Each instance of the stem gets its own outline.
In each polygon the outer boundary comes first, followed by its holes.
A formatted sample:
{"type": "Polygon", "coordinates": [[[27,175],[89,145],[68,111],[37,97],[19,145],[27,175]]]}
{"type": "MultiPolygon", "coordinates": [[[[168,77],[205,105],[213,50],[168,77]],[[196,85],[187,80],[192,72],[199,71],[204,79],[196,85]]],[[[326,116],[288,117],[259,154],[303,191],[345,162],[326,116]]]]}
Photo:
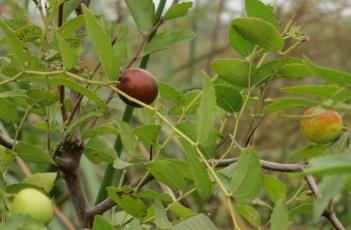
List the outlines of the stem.
{"type": "MultiPolygon", "coordinates": [[[[114,179],[115,169],[113,168],[113,164],[109,163],[107,167],[99,190],[98,195],[96,199],[96,204],[102,202],[107,196],[107,192],[106,187],[110,185],[114,179]]],[[[133,114],[134,108],[128,105],[127,105],[124,112],[123,116],[122,121],[126,122],[130,121],[133,114]]],[[[115,150],[119,157],[123,149],[122,143],[121,138],[122,137],[118,136],[115,142],[115,144],[114,148],[115,150]]]]}
{"type": "MultiPolygon", "coordinates": [[[[61,113],[63,122],[64,125],[65,123],[65,122],[67,119],[67,113],[66,108],[64,103],[65,97],[65,87],[63,85],[59,85],[58,89],[59,93],[59,97],[61,113]]],[[[59,6],[58,21],[58,27],[61,27],[62,23],[63,25],[64,2],[59,6]]]]}
{"type": "MultiPolygon", "coordinates": [[[[161,24],[161,16],[165,6],[166,0],[161,0],[158,6],[156,13],[155,21],[155,25],[152,29],[147,39],[144,38],[140,46],[141,50],[138,49],[136,55],[131,62],[127,64],[127,67],[132,65],[141,52],[146,43],[150,41],[151,38],[155,35],[158,28],[161,24]]],[[[114,176],[115,170],[112,164],[108,164],[104,175],[103,180],[100,186],[98,195],[96,199],[96,203],[98,203],[105,199],[107,195],[106,187],[112,184],[114,176]]],[[[124,112],[122,120],[127,123],[130,121],[133,114],[134,108],[128,105],[127,105],[124,112]]],[[[118,136],[115,142],[114,148],[119,156],[122,151],[123,146],[122,145],[121,137],[118,136]]],[[[150,55],[143,56],[139,65],[140,68],[146,69],[149,61],[150,55]]],[[[110,97],[109,95],[108,101],[110,97]]]]}

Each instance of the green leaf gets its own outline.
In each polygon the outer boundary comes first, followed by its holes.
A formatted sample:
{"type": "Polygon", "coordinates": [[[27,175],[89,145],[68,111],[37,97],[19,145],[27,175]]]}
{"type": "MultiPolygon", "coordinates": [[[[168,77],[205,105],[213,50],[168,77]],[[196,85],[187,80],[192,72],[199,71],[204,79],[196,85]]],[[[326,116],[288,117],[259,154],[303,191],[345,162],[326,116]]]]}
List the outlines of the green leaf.
{"type": "Polygon", "coordinates": [[[6,122],[11,123],[17,123],[19,119],[18,115],[17,110],[16,104],[15,104],[9,100],[5,99],[0,99],[0,119],[6,122]]]}
{"type": "Polygon", "coordinates": [[[171,230],[183,230],[187,229],[196,230],[218,230],[218,229],[213,223],[206,215],[202,214],[197,214],[196,216],[189,218],[175,225],[171,230]]]}
{"type": "Polygon", "coordinates": [[[206,199],[211,195],[212,191],[212,183],[205,167],[199,160],[197,156],[193,146],[192,146],[187,142],[181,138],[180,142],[181,141],[183,147],[190,166],[190,168],[196,189],[201,198],[206,199]]]}
{"type": "MultiPolygon", "coordinates": [[[[219,78],[224,80],[234,85],[243,87],[247,87],[248,85],[250,70],[249,72],[250,64],[246,61],[238,59],[231,59],[227,58],[225,59],[217,59],[212,62],[212,67],[213,69],[217,74],[219,78]]],[[[253,70],[250,71],[253,72],[253,70]]]]}
{"type": "Polygon", "coordinates": [[[139,137],[142,141],[149,145],[151,145],[155,144],[157,139],[159,135],[161,130],[161,126],[159,125],[148,124],[136,128],[135,130],[134,128],[134,134],[139,137]]]}
{"type": "Polygon", "coordinates": [[[133,165],[133,164],[130,163],[122,160],[118,157],[115,157],[115,159],[113,163],[113,167],[116,169],[120,170],[124,169],[133,165]]]}
{"type": "Polygon", "coordinates": [[[323,98],[330,98],[342,89],[342,88],[337,86],[331,85],[299,85],[301,86],[297,86],[285,87],[280,90],[285,93],[290,93],[305,94],[323,98]]]}
{"type": "Polygon", "coordinates": [[[171,32],[161,33],[153,37],[145,46],[144,51],[144,55],[153,53],[162,50],[166,49],[172,46],[177,43],[194,38],[195,37],[195,33],[189,30],[183,30],[185,31],[171,32]]]}
{"type": "Polygon", "coordinates": [[[154,161],[147,164],[147,168],[150,173],[159,181],[163,183],[171,188],[175,190],[181,190],[184,188],[185,184],[185,172],[181,169],[183,168],[176,163],[177,162],[166,160],[156,160],[158,161],[154,161]],[[173,172],[178,172],[176,173],[173,172]]]}
{"type": "Polygon", "coordinates": [[[229,28],[229,41],[232,48],[236,50],[239,54],[245,57],[249,55],[253,50],[255,46],[252,42],[244,38],[235,28],[230,25],[229,28]]]}
{"type": "Polygon", "coordinates": [[[14,214],[5,220],[7,221],[0,224],[0,230],[16,230],[21,229],[34,230],[47,230],[47,229],[44,224],[39,221],[36,220],[25,215],[14,214]]]}
{"type": "Polygon", "coordinates": [[[285,200],[281,199],[276,202],[275,206],[271,215],[271,225],[270,230],[287,230],[288,228],[289,218],[288,211],[285,200]]]}
{"type": "Polygon", "coordinates": [[[46,90],[38,89],[31,89],[27,91],[28,98],[32,101],[34,105],[38,105],[43,107],[51,105],[57,102],[59,99],[58,95],[52,92],[46,90]]]}
{"type": "Polygon", "coordinates": [[[187,218],[194,215],[194,214],[191,209],[188,208],[182,205],[181,203],[177,202],[170,208],[172,209],[170,209],[172,213],[181,219],[187,218]]]}
{"type": "Polygon", "coordinates": [[[16,62],[22,69],[25,68],[26,64],[27,63],[29,58],[28,57],[29,55],[26,50],[24,44],[16,35],[13,31],[11,31],[9,27],[5,24],[3,20],[0,20],[0,27],[4,35],[5,40],[8,45],[10,51],[13,55],[16,62]]]}
{"type": "Polygon", "coordinates": [[[172,86],[168,84],[162,82],[158,82],[158,87],[160,95],[161,98],[171,100],[178,104],[184,104],[185,102],[185,96],[175,88],[172,86]]]}
{"type": "Polygon", "coordinates": [[[348,175],[346,174],[342,175],[338,174],[339,175],[333,175],[324,177],[319,185],[321,196],[315,200],[314,205],[313,213],[314,221],[318,221],[326,208],[327,208],[331,199],[335,196],[342,191],[343,188],[347,181],[348,175]]]}
{"type": "Polygon", "coordinates": [[[27,97],[26,92],[28,91],[21,89],[15,89],[6,91],[0,93],[0,98],[15,97],[21,97],[25,98],[27,97]]]}
{"type": "Polygon", "coordinates": [[[15,30],[14,32],[19,39],[25,42],[29,42],[34,41],[38,39],[42,36],[42,31],[40,27],[36,25],[32,24],[29,24],[24,26],[19,29],[15,30]]]}
{"type": "Polygon", "coordinates": [[[275,26],[261,19],[257,18],[247,17],[239,18],[232,21],[231,25],[246,39],[260,46],[268,51],[279,51],[283,49],[284,43],[282,36],[275,26]]]}
{"type": "Polygon", "coordinates": [[[216,98],[215,89],[208,75],[204,72],[202,74],[203,89],[202,92],[200,105],[197,111],[198,119],[197,128],[197,132],[198,136],[197,139],[197,143],[202,144],[206,142],[210,136],[211,133],[213,129],[213,125],[215,122],[216,102],[216,98]]]}
{"type": "Polygon", "coordinates": [[[69,70],[73,68],[76,64],[78,60],[78,53],[76,48],[70,46],[59,33],[56,34],[58,41],[59,47],[61,55],[65,68],[69,70]]]}
{"type": "Polygon", "coordinates": [[[309,146],[305,148],[300,149],[295,152],[292,153],[289,157],[289,159],[295,162],[300,162],[303,160],[308,160],[312,158],[327,154],[328,153],[328,149],[326,145],[320,144],[322,145],[315,145],[309,146]]]}
{"type": "Polygon", "coordinates": [[[35,173],[37,174],[32,174],[26,177],[22,182],[28,184],[34,185],[39,187],[45,190],[45,192],[49,193],[52,189],[57,176],[57,173],[35,173]]]}
{"type": "Polygon", "coordinates": [[[70,124],[66,129],[63,135],[65,137],[66,137],[74,131],[74,129],[75,129],[93,119],[93,118],[100,117],[104,114],[102,111],[93,111],[86,114],[80,116],[75,120],[71,123],[70,124]]]}
{"type": "MultiPolygon", "coordinates": [[[[65,19],[69,16],[70,16],[72,12],[76,9],[81,2],[80,0],[69,0],[64,3],[63,18],[65,19]]],[[[79,16],[80,15],[75,16],[75,18],[79,16]]]]}
{"type": "Polygon", "coordinates": [[[247,15],[247,16],[252,17],[259,18],[264,20],[268,22],[277,27],[278,27],[278,23],[275,17],[275,15],[273,11],[273,8],[264,4],[264,3],[259,0],[245,0],[245,7],[247,15]]]}
{"type": "Polygon", "coordinates": [[[155,202],[155,218],[154,222],[158,228],[163,229],[170,229],[172,226],[171,222],[168,219],[166,211],[161,202],[159,199],[156,199],[155,202]]]}
{"type": "Polygon", "coordinates": [[[135,22],[139,29],[139,30],[144,32],[149,31],[152,27],[154,22],[155,8],[154,4],[152,0],[126,0],[125,2],[135,22]]]}
{"type": "MultiPolygon", "coordinates": [[[[114,53],[112,47],[111,42],[103,29],[99,24],[97,20],[86,6],[82,5],[82,7],[88,33],[104,71],[107,75],[110,80],[118,79],[120,69],[120,65],[117,58],[114,53]]],[[[145,0],[141,1],[142,2],[145,0]]]]}
{"type": "Polygon", "coordinates": [[[107,221],[101,216],[100,215],[96,215],[94,218],[94,220],[92,230],[114,230],[115,228],[107,221]]]}
{"type": "Polygon", "coordinates": [[[185,102],[181,104],[177,104],[172,107],[169,112],[169,114],[176,115],[180,115],[184,113],[187,114],[192,114],[196,112],[199,106],[200,102],[201,91],[199,90],[190,90],[192,91],[187,91],[184,96],[185,96],[185,102]]]}
{"type": "Polygon", "coordinates": [[[109,146],[107,141],[104,139],[100,137],[96,137],[91,139],[90,139],[87,144],[86,144],[84,153],[87,158],[92,162],[96,164],[103,162],[108,162],[112,163],[115,159],[116,155],[115,149],[109,146]]]}
{"type": "MultiPolygon", "coordinates": [[[[1,147],[0,150],[0,173],[4,173],[8,168],[8,167],[13,160],[15,159],[16,155],[17,154],[13,151],[7,148],[3,147],[1,147]]],[[[1,181],[1,175],[0,177],[0,183],[1,181]]],[[[1,188],[0,186],[0,190],[1,192],[1,188]]]]}
{"type": "Polygon", "coordinates": [[[189,9],[192,7],[193,3],[194,2],[183,2],[181,3],[180,3],[172,5],[166,13],[164,17],[165,20],[168,20],[184,16],[188,13],[189,9]]]}
{"type": "Polygon", "coordinates": [[[38,163],[48,164],[52,164],[53,163],[49,154],[37,146],[31,144],[26,142],[20,142],[16,144],[15,150],[18,154],[24,161],[38,163]]]}
{"type": "Polygon", "coordinates": [[[309,167],[305,170],[305,174],[316,174],[320,175],[327,174],[332,174],[349,173],[351,169],[351,151],[347,151],[347,152],[340,154],[338,154],[323,156],[311,159],[309,162],[309,167]]]}
{"type": "Polygon", "coordinates": [[[264,107],[263,111],[269,113],[271,113],[281,111],[287,109],[294,108],[309,107],[314,105],[315,104],[311,101],[304,99],[306,98],[295,97],[293,98],[280,98],[275,100],[271,103],[264,107]]]}
{"type": "Polygon", "coordinates": [[[232,113],[236,112],[240,110],[242,105],[242,97],[239,91],[234,87],[228,84],[215,84],[216,99],[217,105],[226,111],[230,113],[232,113]]]}
{"type": "Polygon", "coordinates": [[[285,64],[280,67],[278,73],[284,78],[295,77],[304,77],[311,76],[312,74],[309,68],[307,68],[305,64],[301,63],[292,63],[290,64],[285,64]]]}
{"type": "Polygon", "coordinates": [[[259,159],[255,150],[251,148],[245,148],[240,154],[238,162],[237,168],[231,182],[232,193],[235,199],[245,202],[251,201],[258,196],[261,190],[262,182],[262,176],[261,167],[259,159]]]}
{"type": "Polygon", "coordinates": [[[121,136],[122,143],[125,151],[127,151],[130,156],[135,155],[135,149],[137,145],[137,140],[134,134],[132,127],[127,123],[122,121],[118,121],[117,124],[120,131],[120,133],[124,133],[121,136]]]}
{"type": "MultiPolygon", "coordinates": [[[[85,22],[84,17],[83,15],[79,15],[70,20],[65,22],[58,30],[59,34],[65,39],[66,38],[71,38],[75,36],[75,32],[79,29],[83,27],[85,22]]],[[[66,3],[65,4],[66,6],[66,3]]]]}
{"type": "Polygon", "coordinates": [[[68,88],[69,88],[74,91],[84,95],[97,104],[103,109],[107,109],[108,107],[104,100],[103,100],[96,95],[95,93],[88,89],[80,85],[79,84],[64,77],[55,76],[55,77],[49,79],[48,81],[51,83],[57,84],[59,85],[63,85],[68,88]]]}
{"type": "Polygon", "coordinates": [[[108,187],[107,189],[109,197],[114,201],[117,203],[118,207],[124,210],[131,215],[137,218],[142,218],[146,213],[147,208],[143,201],[142,200],[137,198],[132,195],[132,191],[127,189],[119,189],[112,187],[108,187]]]}
{"type": "Polygon", "coordinates": [[[236,204],[235,207],[236,210],[248,223],[257,228],[260,228],[262,224],[260,215],[257,210],[252,207],[248,205],[242,204],[236,204]]]}
{"type": "Polygon", "coordinates": [[[97,127],[94,129],[88,129],[84,130],[82,134],[82,138],[85,139],[92,137],[98,136],[109,135],[107,134],[111,135],[116,136],[120,133],[119,130],[112,126],[108,124],[104,125],[102,125],[97,127]]]}
{"type": "Polygon", "coordinates": [[[347,84],[351,84],[351,74],[349,73],[343,72],[336,70],[319,66],[307,60],[305,62],[306,65],[315,76],[321,78],[329,82],[335,83],[340,85],[343,86],[347,84]]]}
{"type": "Polygon", "coordinates": [[[276,202],[281,199],[285,199],[286,197],[287,190],[285,184],[280,180],[277,177],[269,175],[265,175],[264,178],[264,185],[266,192],[268,196],[272,202],[276,202]]]}

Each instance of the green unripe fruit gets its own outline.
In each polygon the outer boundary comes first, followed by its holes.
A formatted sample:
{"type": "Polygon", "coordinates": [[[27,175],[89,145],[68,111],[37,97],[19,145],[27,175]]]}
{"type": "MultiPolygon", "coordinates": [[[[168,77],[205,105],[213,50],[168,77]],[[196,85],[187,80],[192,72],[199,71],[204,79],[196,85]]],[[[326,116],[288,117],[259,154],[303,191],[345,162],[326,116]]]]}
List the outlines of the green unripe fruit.
{"type": "Polygon", "coordinates": [[[306,110],[303,115],[310,117],[301,120],[300,125],[300,129],[303,135],[312,142],[317,143],[324,144],[329,143],[333,141],[339,137],[342,131],[343,122],[341,117],[339,113],[335,111],[330,110],[326,110],[322,108],[317,107],[313,107],[306,110]]]}
{"type": "Polygon", "coordinates": [[[12,207],[11,212],[13,214],[21,214],[29,216],[39,221],[44,223],[48,223],[52,220],[53,216],[53,205],[50,199],[44,194],[38,190],[31,188],[25,188],[16,194],[11,207],[12,207]]]}

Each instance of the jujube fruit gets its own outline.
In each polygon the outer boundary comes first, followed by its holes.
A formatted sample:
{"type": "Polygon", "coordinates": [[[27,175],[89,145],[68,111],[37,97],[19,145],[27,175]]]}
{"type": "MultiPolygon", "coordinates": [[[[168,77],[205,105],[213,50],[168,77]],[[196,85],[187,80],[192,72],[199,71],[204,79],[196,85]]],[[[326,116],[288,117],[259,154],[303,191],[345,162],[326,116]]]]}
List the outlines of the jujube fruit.
{"type": "Polygon", "coordinates": [[[48,223],[52,220],[53,216],[53,206],[51,200],[45,194],[40,191],[36,189],[30,188],[25,188],[16,194],[13,201],[11,205],[11,214],[21,214],[29,216],[39,221],[44,223],[48,223]]]}
{"type": "Polygon", "coordinates": [[[312,142],[317,143],[326,144],[324,143],[329,143],[333,141],[339,137],[342,131],[343,122],[341,117],[339,113],[335,111],[331,110],[327,110],[319,107],[313,107],[306,110],[303,114],[305,116],[310,116],[310,117],[302,119],[300,123],[300,129],[303,135],[312,142]]]}
{"type": "MultiPolygon", "coordinates": [[[[158,89],[157,82],[153,75],[149,72],[143,69],[137,68],[130,68],[123,72],[119,80],[118,89],[130,96],[146,104],[150,104],[154,101],[158,94],[158,89]]],[[[119,93],[119,97],[127,104],[136,107],[142,107],[136,103],[129,100],[125,97],[120,94],[119,93]]]]}

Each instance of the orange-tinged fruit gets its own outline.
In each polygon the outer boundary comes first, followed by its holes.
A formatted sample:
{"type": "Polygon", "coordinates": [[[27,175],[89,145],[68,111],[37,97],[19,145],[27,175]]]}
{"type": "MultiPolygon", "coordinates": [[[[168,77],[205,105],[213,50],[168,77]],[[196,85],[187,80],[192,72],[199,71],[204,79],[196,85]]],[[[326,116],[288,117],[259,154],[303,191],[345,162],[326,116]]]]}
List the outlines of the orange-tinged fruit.
{"type": "Polygon", "coordinates": [[[301,119],[300,125],[300,129],[302,133],[306,138],[312,142],[317,143],[324,144],[329,143],[333,141],[339,137],[342,131],[343,122],[341,117],[339,113],[335,111],[331,110],[327,110],[319,107],[313,107],[306,110],[303,114],[305,118],[301,119]]]}

